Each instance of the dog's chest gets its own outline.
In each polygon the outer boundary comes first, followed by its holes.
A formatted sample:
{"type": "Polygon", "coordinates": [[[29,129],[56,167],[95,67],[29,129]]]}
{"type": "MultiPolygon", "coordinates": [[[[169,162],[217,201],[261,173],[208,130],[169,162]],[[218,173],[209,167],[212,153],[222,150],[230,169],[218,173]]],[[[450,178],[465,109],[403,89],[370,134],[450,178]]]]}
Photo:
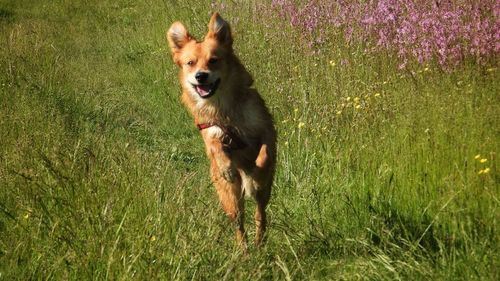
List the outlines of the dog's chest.
{"type": "Polygon", "coordinates": [[[249,130],[242,130],[241,127],[230,126],[224,125],[214,124],[207,128],[205,134],[209,139],[216,139],[220,140],[224,147],[227,151],[244,150],[248,148],[252,149],[256,151],[258,150],[261,143],[259,135],[252,134],[253,131],[249,130]]]}
{"type": "Polygon", "coordinates": [[[206,129],[206,133],[209,138],[217,138],[219,139],[223,137],[224,136],[224,132],[220,126],[215,125],[206,129]]]}
{"type": "Polygon", "coordinates": [[[259,133],[264,122],[259,110],[256,110],[248,103],[236,109],[231,110],[231,114],[219,116],[215,120],[230,120],[229,124],[222,121],[215,121],[211,123],[214,125],[207,129],[207,136],[211,138],[223,138],[228,136],[239,138],[250,144],[259,139],[259,133]]]}

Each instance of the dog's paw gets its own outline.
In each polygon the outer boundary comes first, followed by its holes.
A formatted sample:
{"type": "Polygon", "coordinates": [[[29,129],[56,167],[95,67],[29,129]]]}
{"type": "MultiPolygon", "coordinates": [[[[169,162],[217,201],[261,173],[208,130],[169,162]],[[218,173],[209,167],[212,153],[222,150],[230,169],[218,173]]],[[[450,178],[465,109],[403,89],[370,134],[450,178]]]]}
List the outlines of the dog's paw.
{"type": "Polygon", "coordinates": [[[223,169],[221,169],[221,177],[227,181],[231,183],[235,182],[237,176],[237,172],[235,168],[231,166],[228,167],[223,169]]]}

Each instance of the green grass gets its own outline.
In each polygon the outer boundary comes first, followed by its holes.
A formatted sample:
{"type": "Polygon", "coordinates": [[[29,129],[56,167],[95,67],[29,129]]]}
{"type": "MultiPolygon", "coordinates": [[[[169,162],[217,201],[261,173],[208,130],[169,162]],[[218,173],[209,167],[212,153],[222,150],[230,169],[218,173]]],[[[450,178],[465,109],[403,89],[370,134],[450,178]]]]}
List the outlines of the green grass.
{"type": "MultiPolygon", "coordinates": [[[[366,55],[354,46],[346,46],[335,36],[319,55],[310,55],[303,47],[301,36],[272,18],[262,20],[250,4],[228,3],[222,15],[233,24],[236,51],[255,78],[256,84],[274,115],[279,133],[279,161],[269,212],[270,225],[267,242],[260,251],[251,247],[249,256],[241,256],[234,242],[233,232],[220,207],[208,176],[208,164],[199,134],[180,103],[177,70],[168,53],[164,34],[173,20],[182,20],[198,38],[204,34],[210,11],[210,2],[158,1],[16,1],[0,0],[0,280],[407,280],[499,280],[499,184],[498,169],[500,98],[498,69],[467,63],[452,73],[443,72],[434,66],[413,66],[414,73],[397,70],[397,63],[390,54],[366,55]],[[340,65],[341,59],[349,59],[349,65],[340,65]],[[477,172],[490,167],[486,175],[477,172]]],[[[246,222],[250,237],[253,233],[252,212],[255,204],[248,202],[246,222]]]]}

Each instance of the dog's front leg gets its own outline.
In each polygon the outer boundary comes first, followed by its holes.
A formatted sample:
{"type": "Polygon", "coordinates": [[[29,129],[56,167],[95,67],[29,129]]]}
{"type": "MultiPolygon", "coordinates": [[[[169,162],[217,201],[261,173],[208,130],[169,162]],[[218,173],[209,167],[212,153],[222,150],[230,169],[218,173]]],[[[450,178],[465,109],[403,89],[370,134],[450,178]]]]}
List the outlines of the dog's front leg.
{"type": "Polygon", "coordinates": [[[241,178],[234,164],[225,150],[221,142],[213,139],[209,144],[208,150],[211,162],[211,175],[221,203],[225,213],[236,226],[236,241],[242,248],[243,252],[246,252],[246,238],[244,226],[244,198],[241,187],[241,178]]]}
{"type": "Polygon", "coordinates": [[[230,183],[234,183],[236,179],[237,175],[237,170],[233,162],[231,161],[230,156],[225,150],[223,145],[221,141],[217,139],[212,139],[209,143],[209,153],[213,163],[212,164],[217,166],[218,174],[217,176],[221,177],[230,183]]]}

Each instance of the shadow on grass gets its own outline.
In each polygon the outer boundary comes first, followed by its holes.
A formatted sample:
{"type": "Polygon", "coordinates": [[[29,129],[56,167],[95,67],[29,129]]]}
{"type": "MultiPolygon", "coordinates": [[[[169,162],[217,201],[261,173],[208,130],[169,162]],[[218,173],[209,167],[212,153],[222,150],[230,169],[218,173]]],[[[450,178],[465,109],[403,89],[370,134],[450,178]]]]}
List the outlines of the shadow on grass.
{"type": "Polygon", "coordinates": [[[376,206],[369,204],[368,209],[376,219],[375,225],[377,229],[370,232],[370,238],[373,244],[377,246],[383,246],[384,243],[392,243],[404,248],[411,246],[418,246],[430,253],[435,253],[440,251],[440,243],[436,236],[432,219],[427,213],[419,217],[414,217],[402,214],[400,211],[389,203],[385,202],[376,206]]]}
{"type": "Polygon", "coordinates": [[[3,8],[0,8],[0,21],[8,21],[8,22],[12,21],[14,17],[14,13],[13,12],[3,8]]]}

